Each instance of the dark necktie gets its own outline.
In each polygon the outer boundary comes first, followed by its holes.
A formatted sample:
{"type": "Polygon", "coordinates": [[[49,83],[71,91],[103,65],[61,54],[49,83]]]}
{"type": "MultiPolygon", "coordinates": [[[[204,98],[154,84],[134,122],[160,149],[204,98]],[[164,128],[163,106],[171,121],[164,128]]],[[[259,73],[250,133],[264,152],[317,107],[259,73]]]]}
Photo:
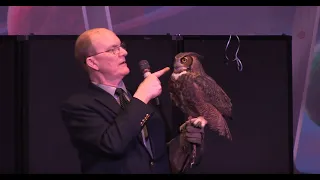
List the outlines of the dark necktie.
{"type": "MultiPolygon", "coordinates": [[[[119,97],[120,105],[122,109],[126,109],[125,108],[129,103],[129,101],[125,95],[125,91],[121,88],[117,88],[115,92],[115,94],[119,97]]],[[[146,141],[148,138],[148,134],[146,126],[144,126],[143,130],[146,141]]]]}
{"type": "Polygon", "coordinates": [[[121,88],[117,88],[115,92],[115,94],[119,97],[120,105],[122,109],[126,109],[125,108],[129,103],[129,101],[125,95],[125,93],[123,89],[121,88]]]}

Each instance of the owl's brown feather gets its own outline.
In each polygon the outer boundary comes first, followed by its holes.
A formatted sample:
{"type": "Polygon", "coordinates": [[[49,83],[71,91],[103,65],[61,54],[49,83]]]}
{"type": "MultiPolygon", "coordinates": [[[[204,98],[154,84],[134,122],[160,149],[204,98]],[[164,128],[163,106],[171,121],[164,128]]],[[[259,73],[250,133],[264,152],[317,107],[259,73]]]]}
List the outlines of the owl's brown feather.
{"type": "Polygon", "coordinates": [[[174,71],[169,82],[169,89],[170,95],[174,103],[178,107],[188,116],[196,117],[203,116],[208,122],[209,128],[218,132],[221,136],[225,136],[228,140],[233,140],[225,118],[232,118],[232,105],[231,100],[221,87],[217,84],[215,80],[206,74],[199,60],[200,56],[196,53],[192,52],[186,52],[184,53],[179,53],[175,58],[174,67],[174,71]]]}
{"type": "Polygon", "coordinates": [[[224,118],[222,112],[226,112],[225,116],[231,115],[231,107],[228,103],[229,98],[224,97],[225,95],[224,91],[216,84],[214,84],[208,78],[204,77],[199,74],[195,73],[187,73],[182,75],[176,80],[171,79],[169,83],[169,90],[171,94],[172,99],[176,105],[185,113],[189,116],[196,117],[203,116],[208,122],[209,128],[219,133],[219,135],[224,136],[231,140],[232,138],[231,134],[228,127],[227,123],[224,118]],[[220,110],[217,108],[219,106],[220,110]]]}
{"type": "Polygon", "coordinates": [[[224,117],[231,118],[232,116],[232,105],[231,100],[221,87],[217,84],[215,80],[208,76],[202,76],[200,75],[194,78],[194,83],[196,83],[199,88],[199,91],[203,93],[202,99],[203,98],[208,103],[214,106],[224,117]]]}

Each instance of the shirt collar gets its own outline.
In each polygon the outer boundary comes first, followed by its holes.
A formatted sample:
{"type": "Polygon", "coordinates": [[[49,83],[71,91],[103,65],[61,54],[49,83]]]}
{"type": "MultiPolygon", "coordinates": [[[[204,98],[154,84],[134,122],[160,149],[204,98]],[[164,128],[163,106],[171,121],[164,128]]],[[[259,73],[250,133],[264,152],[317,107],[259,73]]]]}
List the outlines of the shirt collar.
{"type": "Polygon", "coordinates": [[[121,88],[126,92],[124,93],[128,94],[127,90],[123,81],[121,81],[118,85],[117,87],[108,85],[100,84],[99,84],[92,82],[92,83],[101,88],[113,96],[115,96],[115,92],[117,88],[121,88]]]}

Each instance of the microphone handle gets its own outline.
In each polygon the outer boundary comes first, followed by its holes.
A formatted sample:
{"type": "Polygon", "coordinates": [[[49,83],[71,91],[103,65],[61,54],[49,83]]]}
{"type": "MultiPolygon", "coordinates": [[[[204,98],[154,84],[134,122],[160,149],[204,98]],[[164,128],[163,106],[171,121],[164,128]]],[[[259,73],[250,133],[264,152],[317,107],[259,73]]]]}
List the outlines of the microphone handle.
{"type": "Polygon", "coordinates": [[[159,98],[157,97],[156,96],[155,101],[157,106],[161,105],[160,104],[159,98]]]}

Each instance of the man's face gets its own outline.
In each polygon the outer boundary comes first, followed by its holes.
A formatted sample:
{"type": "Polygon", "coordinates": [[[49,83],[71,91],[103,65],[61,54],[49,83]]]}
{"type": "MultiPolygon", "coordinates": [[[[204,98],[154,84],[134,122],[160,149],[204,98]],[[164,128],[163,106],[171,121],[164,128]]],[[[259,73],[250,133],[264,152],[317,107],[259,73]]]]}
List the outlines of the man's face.
{"type": "Polygon", "coordinates": [[[128,54],[126,50],[121,47],[121,40],[112,32],[107,30],[101,32],[98,34],[93,35],[92,39],[92,43],[95,50],[96,54],[92,56],[87,58],[87,64],[93,69],[101,73],[109,79],[121,79],[129,73],[130,71],[126,63],[125,56],[128,54]]]}

